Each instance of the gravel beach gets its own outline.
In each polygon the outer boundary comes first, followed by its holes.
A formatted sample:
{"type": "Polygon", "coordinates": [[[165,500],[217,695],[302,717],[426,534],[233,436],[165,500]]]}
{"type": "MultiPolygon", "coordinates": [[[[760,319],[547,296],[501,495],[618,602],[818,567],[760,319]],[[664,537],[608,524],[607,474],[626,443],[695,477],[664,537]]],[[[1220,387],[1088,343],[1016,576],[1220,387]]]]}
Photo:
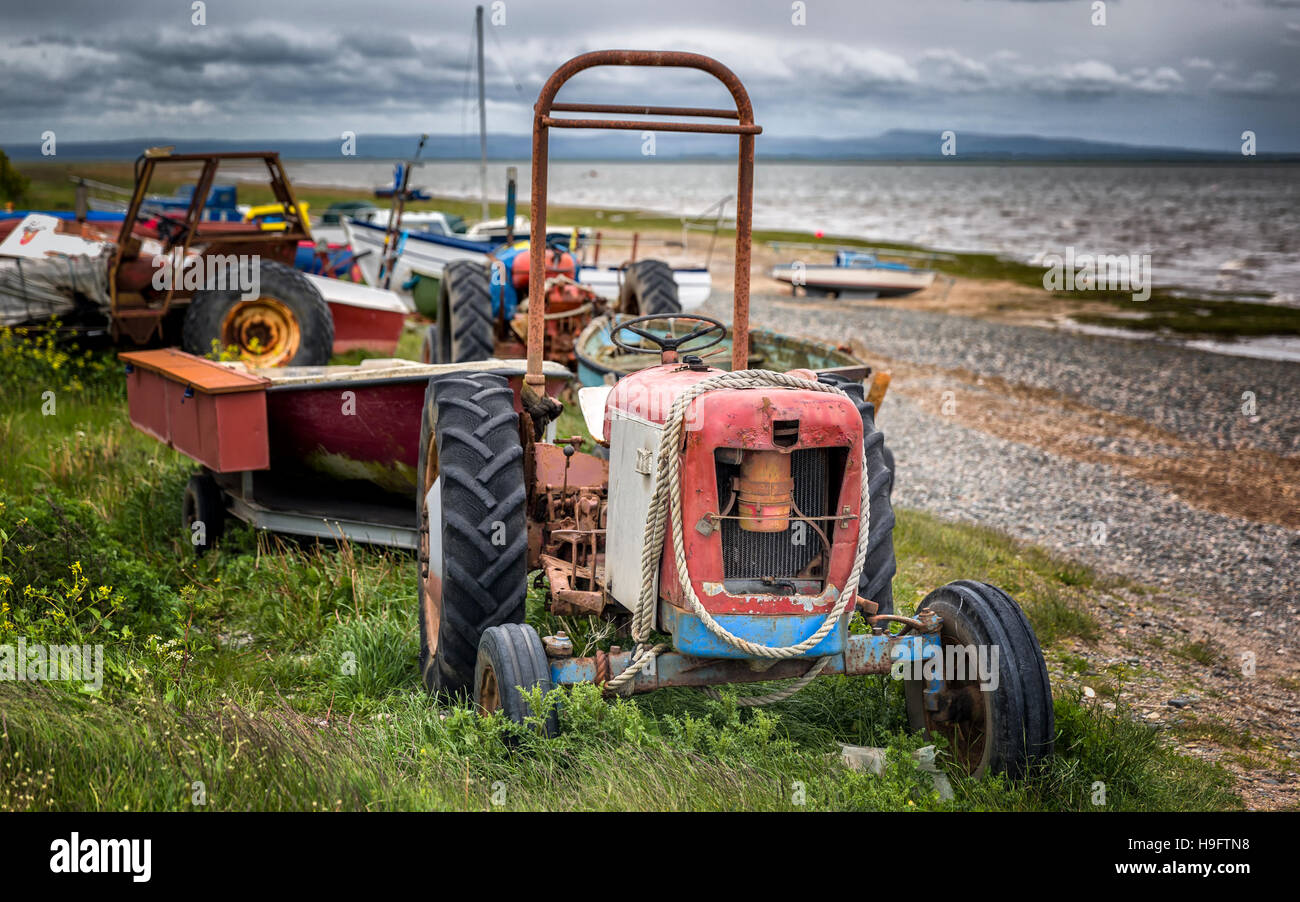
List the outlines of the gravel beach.
{"type": "MultiPolygon", "coordinates": [[[[1235,621],[1262,617],[1271,632],[1293,633],[1300,609],[1300,530],[1231,516],[1187,504],[1165,486],[1132,477],[1112,467],[1053,454],[1033,445],[1007,440],[937,413],[917,401],[917,391],[940,393],[944,380],[930,377],[908,386],[896,377],[879,420],[897,459],[896,503],[949,518],[989,526],[1114,573],[1169,590],[1219,596],[1221,615],[1235,621]]],[[[908,310],[873,307],[869,301],[829,302],[756,294],[751,307],[752,325],[842,343],[856,338],[874,355],[1054,393],[1104,412],[1141,420],[1200,446],[1221,451],[1252,449],[1290,457],[1300,453],[1300,365],[1215,354],[1171,345],[1106,338],[908,310]],[[1255,415],[1242,414],[1243,392],[1254,393],[1255,415]]],[[[729,320],[731,294],[717,292],[701,312],[729,320]]],[[[1143,450],[1118,438],[1114,444],[1126,455],[1143,450]]]]}

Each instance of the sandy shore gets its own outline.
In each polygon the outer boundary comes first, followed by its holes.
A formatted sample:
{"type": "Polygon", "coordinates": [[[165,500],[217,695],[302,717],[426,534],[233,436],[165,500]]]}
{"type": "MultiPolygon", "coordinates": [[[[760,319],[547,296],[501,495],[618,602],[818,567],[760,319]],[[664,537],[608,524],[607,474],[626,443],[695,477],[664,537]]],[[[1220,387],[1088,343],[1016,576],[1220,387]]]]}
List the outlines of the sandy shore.
{"type": "MultiPolygon", "coordinates": [[[[982,318],[1009,324],[1051,326],[1065,322],[1070,314],[1114,314],[1115,308],[1108,303],[1081,303],[1077,298],[1066,300],[1045,290],[1003,280],[960,278],[940,274],[930,288],[902,298],[835,300],[835,304],[857,307],[908,309],[982,318]]],[[[681,232],[654,231],[639,233],[637,257],[657,257],[679,266],[708,264],[715,291],[730,293],[734,285],[734,240],[719,236],[709,257],[710,236],[693,232],[683,246],[681,232]]],[[[771,268],[800,258],[809,263],[833,263],[833,252],[805,251],[802,257],[792,249],[773,248],[769,243],[755,243],[751,255],[751,293],[767,295],[791,294],[791,287],[770,277],[771,268]]],[[[602,262],[615,262],[630,251],[626,235],[620,235],[601,252],[602,262]]]]}

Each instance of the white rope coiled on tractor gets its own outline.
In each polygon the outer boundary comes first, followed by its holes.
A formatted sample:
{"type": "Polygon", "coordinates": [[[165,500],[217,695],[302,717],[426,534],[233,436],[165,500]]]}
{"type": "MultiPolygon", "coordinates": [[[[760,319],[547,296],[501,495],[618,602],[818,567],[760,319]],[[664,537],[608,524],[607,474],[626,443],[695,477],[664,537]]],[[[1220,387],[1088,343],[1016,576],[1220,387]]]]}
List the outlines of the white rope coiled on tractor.
{"type": "MultiPolygon", "coordinates": [[[[648,644],[658,600],[655,584],[670,514],[673,551],[679,582],[691,611],[715,637],[753,657],[776,660],[799,657],[816,647],[835,627],[855,598],[869,543],[870,519],[870,490],[864,450],[861,466],[861,492],[858,539],[852,571],[835,605],[816,632],[797,644],[774,648],[753,643],[729,632],[711,616],[697,597],[690,582],[684,548],[681,506],[681,448],[687,406],[697,397],[709,391],[729,389],[788,388],[848,396],[839,387],[794,376],[762,370],[747,370],[717,374],[695,384],[675,398],[666,419],[658,450],[655,487],[648,513],[649,532],[643,549],[640,593],[633,614],[632,635],[638,646],[629,666],[604,684],[607,689],[618,692],[644,670],[668,646],[648,644]]],[[[830,663],[830,656],[823,656],[794,685],[767,695],[742,697],[737,700],[740,705],[768,704],[789,697],[806,686],[830,663]]],[[[716,697],[716,690],[704,690],[716,697]]]]}

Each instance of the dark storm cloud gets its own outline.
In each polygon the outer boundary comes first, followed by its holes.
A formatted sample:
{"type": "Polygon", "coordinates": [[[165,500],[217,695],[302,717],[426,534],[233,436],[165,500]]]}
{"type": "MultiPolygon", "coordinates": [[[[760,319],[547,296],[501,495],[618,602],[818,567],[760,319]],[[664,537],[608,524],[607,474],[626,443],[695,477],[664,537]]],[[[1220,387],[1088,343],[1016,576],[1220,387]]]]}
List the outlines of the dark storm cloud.
{"type": "MultiPolygon", "coordinates": [[[[1026,132],[1134,142],[1225,148],[1247,127],[1300,148],[1300,125],[1295,120],[1300,0],[1262,0],[1225,4],[1204,0],[1108,2],[1106,27],[1094,27],[1088,0],[913,0],[868,8],[856,0],[806,0],[803,25],[796,25],[788,0],[662,0],[653,6],[594,0],[505,0],[503,25],[487,28],[489,123],[494,132],[526,132],[537,90],[555,65],[577,52],[609,46],[669,47],[709,53],[730,64],[746,82],[768,134],[870,135],[891,127],[1026,132]]],[[[387,2],[207,0],[205,26],[193,26],[188,1],[149,0],[129,6],[83,0],[5,11],[0,28],[0,141],[32,141],[46,128],[78,140],[157,135],[232,137],[325,137],[341,132],[458,132],[475,126],[470,70],[473,3],[456,0],[387,2]]],[[[688,73],[588,72],[567,91],[570,99],[719,104],[726,93],[688,73]]]]}

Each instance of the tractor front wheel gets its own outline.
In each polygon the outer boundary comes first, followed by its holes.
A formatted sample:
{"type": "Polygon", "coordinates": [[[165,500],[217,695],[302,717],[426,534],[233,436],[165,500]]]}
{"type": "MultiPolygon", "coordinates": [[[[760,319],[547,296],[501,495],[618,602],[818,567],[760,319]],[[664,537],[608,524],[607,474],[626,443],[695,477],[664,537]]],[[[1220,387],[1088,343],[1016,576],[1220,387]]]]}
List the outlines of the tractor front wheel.
{"type": "Polygon", "coordinates": [[[944,650],[944,679],[934,711],[926,707],[924,681],[911,679],[903,683],[911,728],[946,737],[950,754],[962,768],[976,778],[988,773],[1005,773],[1015,780],[1030,775],[1036,766],[1052,755],[1054,740],[1054,714],[1050,684],[1041,648],[1020,606],[1000,589],[984,583],[962,580],[937,589],[924,599],[917,611],[930,610],[942,619],[940,635],[944,650]],[[960,680],[949,664],[960,655],[967,665],[960,680]]]}
{"type": "Polygon", "coordinates": [[[513,407],[513,391],[504,377],[492,374],[470,373],[430,380],[426,393],[417,470],[417,506],[420,542],[418,595],[421,638],[420,669],[428,690],[455,693],[471,689],[482,635],[492,626],[523,622],[527,573],[526,497],[518,416],[513,407]]]}
{"type": "MultiPolygon", "coordinates": [[[[499,710],[509,720],[521,724],[533,713],[531,706],[520,690],[539,688],[545,693],[551,691],[550,669],[542,643],[536,631],[526,624],[509,623],[485,629],[480,641],[474,676],[474,702],[485,715],[499,710]]],[[[558,717],[552,709],[540,725],[546,737],[558,735],[558,717]]]]}

